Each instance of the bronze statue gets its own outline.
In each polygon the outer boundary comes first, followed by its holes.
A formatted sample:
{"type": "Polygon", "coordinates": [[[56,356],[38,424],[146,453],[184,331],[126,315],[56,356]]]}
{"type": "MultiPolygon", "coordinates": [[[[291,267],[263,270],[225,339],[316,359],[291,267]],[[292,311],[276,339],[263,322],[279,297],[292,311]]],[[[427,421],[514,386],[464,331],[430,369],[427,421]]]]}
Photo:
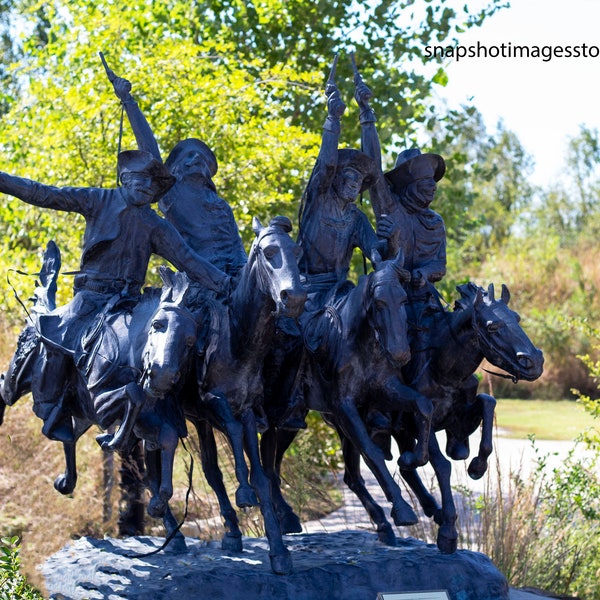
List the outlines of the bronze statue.
{"type": "MultiPolygon", "coordinates": [[[[165,162],[165,166],[175,178],[175,184],[159,199],[159,207],[167,220],[172,223],[192,249],[223,272],[235,277],[246,262],[247,258],[231,208],[217,193],[213,180],[218,168],[217,160],[211,149],[201,139],[189,138],[176,143],[165,162]]],[[[140,150],[146,150],[162,163],[162,158],[152,130],[131,93],[130,81],[115,76],[109,69],[108,74],[117,96],[123,104],[140,150]]]]}
{"type": "MultiPolygon", "coordinates": [[[[146,151],[130,150],[119,153],[118,170],[122,186],[114,189],[92,188],[57,188],[0,172],[0,190],[36,206],[80,213],[87,219],[80,268],[74,282],[74,298],[70,303],[40,317],[40,333],[44,341],[47,360],[42,370],[35,408],[36,413],[44,422],[43,432],[48,438],[71,443],[74,438],[72,423],[63,410],[66,374],[69,364],[81,350],[86,336],[90,344],[91,327],[100,322],[110,313],[125,309],[138,301],[151,253],[159,254],[207,288],[221,292],[229,288],[229,278],[191,250],[172,225],[157,215],[151,207],[174,183],[174,179],[162,164],[146,151]]],[[[128,389],[121,389],[122,394],[130,409],[114,440],[103,439],[106,449],[119,449],[127,446],[128,438],[140,408],[137,398],[131,397],[128,389]]]]}
{"type": "Polygon", "coordinates": [[[301,204],[297,244],[289,236],[293,226],[287,217],[276,217],[265,227],[254,219],[255,239],[247,256],[231,208],[216,192],[217,159],[206,143],[191,137],[175,145],[164,164],[152,130],[131,94],[131,83],[104,67],[126,112],[140,148],[118,154],[118,173],[122,186],[115,189],[51,187],[0,172],[0,190],[37,206],[81,213],[87,219],[80,269],[75,278],[73,301],[57,309],[54,298],[61,257],[49,244],[35,294],[35,305],[7,373],[0,381],[0,424],[6,407],[30,390],[46,436],[63,442],[67,469],[54,482],[60,493],[72,493],[77,480],[75,443],[93,422],[104,429],[121,423],[116,435],[97,436],[101,447],[126,454],[137,440],[144,440],[150,500],[147,512],[162,519],[178,551],[186,546],[170,508],[173,456],[189,420],[198,431],[204,474],[217,496],[227,530],[222,548],[241,551],[241,532],[218,465],[213,427],[224,432],[230,442],[238,485],[235,501],[240,508],[259,504],[270,548],[271,569],[278,574],[290,573],[293,564],[281,534],[301,531],[300,521],[281,495],[279,472],[283,456],[310,410],[318,410],[341,437],[345,466],[345,482],[360,498],[384,543],[395,545],[395,534],[384,513],[369,494],[360,475],[360,458],[371,468],[391,504],[391,515],[395,525],[413,525],[417,518],[385,464],[392,440],[398,444],[400,472],[427,513],[439,523],[438,546],[443,553],[456,550],[456,514],[449,483],[450,463],[441,452],[435,432],[446,431],[448,457],[463,460],[469,455],[469,436],[482,424],[482,441],[468,471],[474,479],[483,476],[492,447],[493,397],[478,392],[474,372],[484,357],[516,379],[534,380],[542,373],[543,356],[522,331],[503,285],[501,298],[472,284],[459,287],[461,296],[452,312],[442,305],[435,287],[446,271],[446,239],[443,219],[429,207],[446,166],[442,157],[412,149],[400,153],[394,169],[384,174],[370,91],[355,68],[355,97],[360,109],[363,151],[339,148],[340,120],[346,109],[335,82],[336,56],[326,87],[327,112],[319,153],[301,204]],[[180,272],[162,268],[163,290],[142,289],[152,252],[171,262],[180,272]],[[440,508],[423,484],[415,469],[430,460],[443,495],[440,508]],[[371,260],[374,269],[354,283],[347,279],[355,248],[371,260]],[[376,218],[376,230],[354,201],[368,189],[376,218]],[[158,201],[164,220],[150,207],[158,201]]]}

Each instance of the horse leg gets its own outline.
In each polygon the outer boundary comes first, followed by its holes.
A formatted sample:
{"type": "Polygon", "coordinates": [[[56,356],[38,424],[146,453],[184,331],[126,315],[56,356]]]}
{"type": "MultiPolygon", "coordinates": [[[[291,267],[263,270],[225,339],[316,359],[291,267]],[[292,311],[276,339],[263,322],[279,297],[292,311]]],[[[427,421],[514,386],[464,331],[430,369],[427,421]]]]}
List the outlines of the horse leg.
{"type": "MultiPolygon", "coordinates": [[[[400,468],[401,475],[413,492],[427,517],[433,517],[435,521],[439,526],[442,522],[442,510],[435,498],[424,485],[416,469],[408,468],[400,468]]],[[[408,448],[412,448],[415,443],[414,439],[406,433],[394,433],[394,438],[397,444],[400,449],[408,448]]]]}
{"type": "MultiPolygon", "coordinates": [[[[179,525],[168,505],[161,513],[154,513],[154,507],[151,500],[148,505],[147,511],[150,516],[157,518],[162,518],[166,533],[166,538],[173,536],[167,547],[170,552],[177,553],[184,553],[188,551],[185,542],[185,537],[179,530],[179,525]]],[[[160,493],[162,465],[162,449],[149,450],[147,447],[145,453],[145,458],[147,474],[147,483],[153,498],[158,497],[160,493]]]]}
{"type": "Polygon", "coordinates": [[[65,472],[57,476],[54,482],[54,488],[63,495],[71,494],[75,489],[77,480],[76,457],[76,442],[63,442],[63,450],[65,458],[65,472]]]}
{"type": "Polygon", "coordinates": [[[481,416],[482,426],[481,437],[478,454],[470,463],[468,469],[469,476],[473,479],[479,479],[483,476],[487,469],[488,464],[487,460],[493,450],[493,442],[492,438],[493,434],[494,415],[496,403],[495,398],[487,394],[482,393],[477,395],[476,401],[478,403],[481,416]]]}
{"type": "Polygon", "coordinates": [[[145,505],[144,467],[143,444],[141,439],[133,447],[130,453],[121,453],[121,465],[119,470],[120,478],[119,485],[121,497],[118,524],[119,536],[144,535],[145,525],[144,521],[145,505]]]}
{"type": "Polygon", "coordinates": [[[236,492],[236,505],[240,508],[245,508],[259,505],[254,491],[248,482],[249,476],[248,466],[247,466],[244,455],[244,430],[242,424],[234,418],[230,405],[225,398],[208,393],[205,398],[208,405],[224,429],[232,449],[234,460],[234,468],[239,486],[236,492]]]}
{"type": "Polygon", "coordinates": [[[449,554],[455,552],[457,548],[458,533],[456,527],[457,514],[452,492],[450,480],[451,476],[451,465],[450,461],[446,459],[441,450],[438,443],[437,438],[434,433],[430,438],[429,450],[430,458],[430,462],[434,470],[440,489],[442,504],[441,518],[436,520],[439,525],[437,540],[437,546],[442,553],[449,554]]]}
{"type": "Polygon", "coordinates": [[[194,424],[198,433],[200,444],[200,453],[203,471],[207,482],[216,495],[218,500],[221,514],[225,522],[226,531],[222,541],[222,549],[235,552],[242,552],[242,537],[237,516],[235,510],[231,504],[224,485],[222,473],[218,465],[218,457],[213,428],[207,420],[195,420],[194,424]]]}
{"type": "MultiPolygon", "coordinates": [[[[164,513],[173,494],[173,467],[175,454],[179,440],[176,430],[172,426],[164,422],[161,426],[158,438],[158,444],[160,448],[160,484],[157,497],[156,512],[162,511],[164,513]]],[[[156,499],[156,495],[151,501],[156,499]]]]}
{"type": "Polygon", "coordinates": [[[265,474],[261,464],[255,417],[252,408],[245,410],[241,416],[244,433],[245,446],[250,462],[251,469],[250,474],[250,479],[259,499],[266,535],[269,542],[269,554],[272,571],[276,574],[286,575],[292,571],[292,563],[291,556],[283,541],[281,530],[271,499],[271,491],[270,480],[265,474]]]}
{"type": "Polygon", "coordinates": [[[410,412],[414,417],[416,428],[416,445],[401,452],[399,467],[406,469],[414,468],[425,465],[428,461],[428,444],[430,435],[433,407],[431,400],[401,382],[396,376],[386,381],[384,387],[384,395],[373,403],[375,407],[394,412],[410,412]]]}
{"type": "Polygon", "coordinates": [[[271,482],[271,496],[276,513],[280,522],[281,529],[283,534],[299,533],[303,530],[299,518],[285,499],[281,491],[281,480],[280,476],[282,459],[285,452],[290,446],[297,434],[297,430],[291,430],[270,428],[261,435],[260,447],[261,459],[264,471],[271,482]]]}
{"type": "Polygon", "coordinates": [[[416,515],[408,503],[402,497],[400,489],[386,467],[384,453],[371,439],[352,399],[348,397],[340,403],[338,416],[336,415],[338,423],[344,436],[356,443],[365,462],[376,478],[387,498],[392,504],[392,516],[395,524],[399,526],[404,525],[412,525],[418,522],[416,515]]]}
{"type": "Polygon", "coordinates": [[[389,546],[396,546],[396,537],[391,524],[387,521],[384,511],[375,501],[370,494],[360,473],[360,454],[354,444],[340,432],[338,431],[342,445],[342,450],[345,464],[344,481],[348,487],[359,499],[363,505],[369,516],[376,526],[378,538],[381,542],[389,546]]]}

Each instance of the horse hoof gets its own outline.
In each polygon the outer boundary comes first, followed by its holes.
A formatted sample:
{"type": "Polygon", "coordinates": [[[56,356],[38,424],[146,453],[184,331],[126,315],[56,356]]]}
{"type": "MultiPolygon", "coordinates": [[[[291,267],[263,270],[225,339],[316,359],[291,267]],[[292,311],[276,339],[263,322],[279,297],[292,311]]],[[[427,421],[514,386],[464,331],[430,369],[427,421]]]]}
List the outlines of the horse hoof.
{"type": "Polygon", "coordinates": [[[111,443],[114,436],[111,434],[101,434],[96,436],[96,441],[101,448],[105,451],[111,451],[110,441],[111,443]]]}
{"type": "Polygon", "coordinates": [[[243,551],[243,546],[241,534],[236,536],[226,533],[222,540],[221,546],[222,550],[232,552],[239,553],[243,551]]]}
{"type": "Polygon", "coordinates": [[[240,486],[236,492],[236,505],[240,508],[246,508],[253,507],[258,505],[258,500],[254,491],[250,486],[240,486]]]}
{"type": "Polygon", "coordinates": [[[76,481],[70,481],[65,474],[60,474],[62,475],[57,476],[54,482],[54,487],[60,494],[66,495],[71,494],[74,490],[76,485],[76,481]]]}
{"type": "Polygon", "coordinates": [[[401,469],[409,470],[413,470],[418,467],[425,465],[428,461],[428,457],[419,454],[414,452],[408,451],[404,451],[400,457],[398,463],[401,469]]]}
{"type": "Polygon", "coordinates": [[[395,547],[396,545],[396,537],[392,528],[388,523],[377,530],[377,536],[380,542],[388,546],[395,547]]]}
{"type": "Polygon", "coordinates": [[[154,518],[163,518],[166,512],[167,504],[164,500],[157,496],[153,496],[150,500],[148,504],[147,511],[149,515],[154,518]]]}
{"type": "Polygon", "coordinates": [[[185,536],[179,531],[168,544],[164,550],[170,554],[184,554],[188,552],[188,549],[185,540],[185,536]]]}
{"type": "Polygon", "coordinates": [[[475,457],[470,463],[468,469],[468,473],[471,478],[475,480],[479,479],[484,475],[487,470],[487,461],[479,457],[475,457]]]}
{"type": "Polygon", "coordinates": [[[405,502],[396,505],[392,508],[391,515],[396,526],[408,526],[416,524],[418,522],[418,518],[410,506],[405,502]]]}
{"type": "Polygon", "coordinates": [[[271,568],[273,572],[278,575],[287,575],[291,573],[293,568],[291,555],[287,549],[282,555],[271,555],[270,558],[271,568]]]}
{"type": "Polygon", "coordinates": [[[283,534],[293,534],[302,532],[302,526],[298,517],[295,513],[289,512],[280,519],[280,523],[281,529],[283,534]]]}
{"type": "Polygon", "coordinates": [[[441,526],[438,531],[437,542],[437,546],[441,553],[446,554],[451,554],[457,551],[457,539],[458,535],[456,529],[453,527],[447,525],[445,526],[441,526]]]}

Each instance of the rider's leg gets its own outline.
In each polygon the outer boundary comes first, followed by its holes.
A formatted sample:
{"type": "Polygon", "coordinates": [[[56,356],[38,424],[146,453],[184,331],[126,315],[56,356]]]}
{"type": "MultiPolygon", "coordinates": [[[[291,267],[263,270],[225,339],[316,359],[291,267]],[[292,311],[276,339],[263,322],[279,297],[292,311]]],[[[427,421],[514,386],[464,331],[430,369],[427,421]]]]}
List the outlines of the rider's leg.
{"type": "Polygon", "coordinates": [[[6,373],[0,374],[0,397],[5,404],[9,406],[13,405],[21,396],[31,391],[31,377],[32,365],[34,361],[39,340],[39,337],[33,327],[27,326],[19,335],[17,346],[6,373]]]}
{"type": "Polygon", "coordinates": [[[103,407],[112,405],[117,401],[121,403],[125,401],[125,409],[119,429],[115,435],[107,434],[98,435],[96,439],[103,449],[113,451],[125,451],[129,449],[132,443],[132,433],[138,417],[144,404],[145,397],[142,388],[136,383],[132,382],[116,390],[109,391],[99,395],[94,401],[94,405],[97,413],[101,415],[103,407]]]}
{"type": "Polygon", "coordinates": [[[32,393],[34,401],[33,409],[36,415],[44,421],[42,433],[50,439],[67,443],[75,442],[75,437],[72,418],[67,412],[64,405],[65,401],[69,357],[59,350],[45,347],[41,352],[45,359],[39,362],[39,371],[32,379],[32,393]]]}

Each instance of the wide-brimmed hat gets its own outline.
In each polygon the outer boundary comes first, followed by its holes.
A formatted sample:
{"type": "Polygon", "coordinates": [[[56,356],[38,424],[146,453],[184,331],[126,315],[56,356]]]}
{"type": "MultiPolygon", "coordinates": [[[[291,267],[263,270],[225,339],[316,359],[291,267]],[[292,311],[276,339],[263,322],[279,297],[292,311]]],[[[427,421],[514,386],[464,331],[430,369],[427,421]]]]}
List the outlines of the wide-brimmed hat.
{"type": "Polygon", "coordinates": [[[218,167],[217,160],[213,152],[208,146],[207,144],[196,138],[188,138],[177,143],[172,150],[165,162],[166,167],[170,170],[184,152],[191,150],[195,150],[204,157],[207,163],[211,177],[214,177],[217,172],[218,167]]]}
{"type": "Polygon", "coordinates": [[[443,177],[446,167],[444,159],[439,155],[431,153],[421,153],[420,149],[415,148],[405,150],[399,154],[396,161],[395,168],[384,174],[387,181],[391,184],[392,188],[400,189],[412,182],[419,179],[430,177],[437,181],[443,177]]]}
{"type": "Polygon", "coordinates": [[[376,163],[373,159],[363,152],[353,149],[342,149],[338,151],[338,163],[336,171],[339,172],[348,167],[352,168],[359,172],[363,178],[361,189],[361,193],[371,187],[377,180],[379,175],[376,163]]]}
{"type": "Polygon", "coordinates": [[[120,179],[124,173],[142,173],[151,177],[159,186],[162,195],[173,186],[176,180],[170,173],[164,164],[157,159],[149,152],[138,150],[127,150],[119,153],[117,162],[118,175],[120,179]]]}

